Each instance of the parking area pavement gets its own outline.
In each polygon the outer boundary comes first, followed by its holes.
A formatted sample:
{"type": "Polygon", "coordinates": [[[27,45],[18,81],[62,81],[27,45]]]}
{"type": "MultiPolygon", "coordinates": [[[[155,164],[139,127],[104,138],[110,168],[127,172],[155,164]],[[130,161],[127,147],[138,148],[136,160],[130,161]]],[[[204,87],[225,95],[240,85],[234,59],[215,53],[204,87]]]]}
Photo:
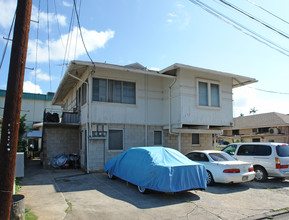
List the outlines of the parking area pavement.
{"type": "Polygon", "coordinates": [[[190,191],[171,194],[156,192],[151,192],[148,194],[140,194],[135,186],[119,179],[110,180],[104,173],[85,174],[80,170],[43,170],[36,160],[26,166],[25,175],[22,182],[23,187],[21,188],[20,193],[25,195],[25,202],[26,208],[28,208],[41,219],[156,219],[249,219],[258,219],[273,215],[280,213],[288,212],[289,206],[289,179],[285,180],[271,179],[264,183],[252,182],[240,184],[218,184],[208,187],[206,191],[190,191]],[[70,206],[72,210],[66,209],[70,206]]]}

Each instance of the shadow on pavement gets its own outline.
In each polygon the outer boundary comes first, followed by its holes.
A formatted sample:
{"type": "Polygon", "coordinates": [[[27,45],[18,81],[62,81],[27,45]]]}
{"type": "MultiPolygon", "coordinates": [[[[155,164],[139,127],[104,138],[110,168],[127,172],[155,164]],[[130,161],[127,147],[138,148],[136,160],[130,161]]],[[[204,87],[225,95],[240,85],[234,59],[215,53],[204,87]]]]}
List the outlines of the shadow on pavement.
{"type": "Polygon", "coordinates": [[[95,174],[90,174],[74,176],[72,177],[56,178],[56,182],[61,192],[72,192],[88,190],[96,190],[95,196],[100,193],[111,198],[127,202],[133,205],[138,208],[142,209],[146,209],[159,207],[172,205],[182,203],[188,202],[192,202],[200,199],[200,197],[191,191],[180,192],[172,194],[166,193],[161,192],[151,191],[147,194],[143,194],[139,193],[136,186],[120,179],[115,179],[111,180],[103,173],[99,173],[95,174]]]}

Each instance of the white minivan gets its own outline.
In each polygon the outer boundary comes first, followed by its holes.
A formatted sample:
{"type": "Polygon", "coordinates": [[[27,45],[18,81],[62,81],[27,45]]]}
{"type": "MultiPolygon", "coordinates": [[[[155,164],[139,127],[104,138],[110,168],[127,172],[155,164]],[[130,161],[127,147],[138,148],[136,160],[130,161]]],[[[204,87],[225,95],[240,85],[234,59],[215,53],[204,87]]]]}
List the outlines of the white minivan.
{"type": "Polygon", "coordinates": [[[273,143],[275,142],[269,143],[256,143],[236,143],[230,144],[221,150],[229,154],[238,160],[252,163],[254,167],[254,171],[256,172],[255,180],[260,181],[265,181],[268,176],[282,178],[289,177],[289,145],[284,143],[273,143]]]}

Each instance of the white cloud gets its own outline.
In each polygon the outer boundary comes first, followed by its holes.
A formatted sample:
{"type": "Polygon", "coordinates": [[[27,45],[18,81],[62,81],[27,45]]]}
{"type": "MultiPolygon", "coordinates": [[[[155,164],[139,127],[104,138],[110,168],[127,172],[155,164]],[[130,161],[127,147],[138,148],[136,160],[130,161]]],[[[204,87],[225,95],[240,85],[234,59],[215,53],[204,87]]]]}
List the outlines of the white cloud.
{"type": "Polygon", "coordinates": [[[64,1],[62,2],[63,6],[68,7],[70,7],[74,6],[66,1],[64,1]]]}
{"type": "Polygon", "coordinates": [[[160,68],[156,67],[152,67],[148,69],[155,71],[160,71],[160,68]]]}
{"type": "Polygon", "coordinates": [[[36,80],[39,81],[48,81],[53,80],[56,78],[52,76],[48,76],[50,75],[41,71],[43,70],[39,69],[37,69],[36,73],[35,71],[33,71],[31,72],[31,76],[34,77],[35,77],[35,73],[36,75],[36,80]]]}
{"type": "Polygon", "coordinates": [[[166,16],[168,16],[167,23],[171,25],[174,24],[176,24],[180,29],[184,29],[185,28],[189,25],[191,20],[191,16],[190,13],[187,12],[185,6],[181,4],[176,4],[175,11],[176,12],[171,12],[166,16]]]}
{"type": "Polygon", "coordinates": [[[0,0],[0,17],[1,15],[0,22],[0,26],[2,26],[4,28],[9,28],[11,25],[15,11],[16,7],[16,0],[0,0]]]}
{"type": "MultiPolygon", "coordinates": [[[[48,13],[40,11],[39,16],[39,24],[40,28],[46,28],[47,26],[47,19],[48,17],[49,25],[57,24],[57,22],[62,26],[66,26],[66,17],[63,15],[52,13],[48,13]]],[[[31,20],[36,21],[38,21],[38,9],[37,7],[33,5],[32,7],[32,11],[31,20]]],[[[38,25],[37,23],[33,22],[31,22],[31,25],[36,28],[38,25]]]]}
{"type": "Polygon", "coordinates": [[[38,93],[42,94],[43,93],[39,85],[36,85],[30,81],[25,81],[23,87],[23,92],[34,93],[38,93]]]}
{"type": "MultiPolygon", "coordinates": [[[[74,52],[69,53],[68,60],[76,59],[80,56],[86,53],[81,40],[78,28],[74,27],[71,33],[69,34],[62,35],[59,39],[55,40],[51,40],[49,43],[51,56],[49,58],[54,61],[64,60],[65,49],[62,42],[67,42],[68,35],[71,40],[71,45],[73,45],[77,48],[72,47],[70,50],[74,52]]],[[[110,30],[103,32],[99,32],[92,30],[88,30],[82,27],[81,29],[83,34],[84,42],[89,53],[97,49],[104,47],[108,40],[112,39],[114,36],[114,31],[110,30]]],[[[37,60],[40,62],[48,62],[48,42],[38,41],[38,55],[37,60]]],[[[27,62],[34,62],[36,54],[36,40],[30,40],[28,46],[28,51],[27,62]]]]}
{"type": "Polygon", "coordinates": [[[254,108],[254,106],[257,110],[257,114],[272,112],[276,112],[280,113],[287,114],[289,113],[289,105],[288,96],[284,95],[278,94],[265,93],[257,90],[252,86],[244,86],[233,90],[234,110],[234,117],[238,117],[242,113],[245,115],[249,115],[250,109],[254,108]]]}

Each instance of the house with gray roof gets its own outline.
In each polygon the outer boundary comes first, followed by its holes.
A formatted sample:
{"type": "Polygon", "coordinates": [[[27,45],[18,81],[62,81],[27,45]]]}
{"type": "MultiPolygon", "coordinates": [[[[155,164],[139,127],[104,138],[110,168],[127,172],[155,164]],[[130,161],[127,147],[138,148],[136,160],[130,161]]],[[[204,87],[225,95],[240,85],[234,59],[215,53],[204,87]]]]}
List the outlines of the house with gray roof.
{"type": "Polygon", "coordinates": [[[269,113],[258,114],[247,116],[241,116],[234,119],[234,126],[231,128],[224,128],[223,135],[218,137],[218,142],[222,142],[226,141],[230,143],[237,142],[274,142],[289,143],[289,114],[283,114],[275,112],[271,112],[269,113]]]}

